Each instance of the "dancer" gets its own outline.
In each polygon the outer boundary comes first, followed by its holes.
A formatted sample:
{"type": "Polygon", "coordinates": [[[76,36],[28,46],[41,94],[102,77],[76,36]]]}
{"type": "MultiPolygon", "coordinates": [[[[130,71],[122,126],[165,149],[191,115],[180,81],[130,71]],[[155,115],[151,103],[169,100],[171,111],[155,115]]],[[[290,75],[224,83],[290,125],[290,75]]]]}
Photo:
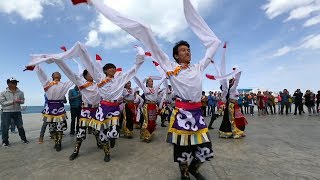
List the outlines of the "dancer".
{"type": "MultiPolygon", "coordinates": [[[[49,128],[50,134],[54,137],[55,143],[54,147],[57,151],[61,151],[61,144],[63,136],[63,131],[66,131],[67,129],[66,112],[64,106],[64,102],[65,96],[69,89],[69,88],[73,86],[73,82],[71,81],[63,82],[59,81],[61,80],[61,74],[58,72],[54,72],[51,76],[52,80],[50,80],[42,69],[38,63],[34,68],[40,81],[44,88],[45,93],[48,100],[44,109],[42,112],[43,116],[43,120],[49,124],[49,128]]],[[[40,138],[44,138],[41,135],[40,138]]]]}
{"type": "Polygon", "coordinates": [[[135,103],[134,102],[135,98],[135,93],[137,90],[137,88],[133,89],[131,87],[131,83],[130,81],[126,83],[126,84],[123,91],[124,106],[123,111],[123,118],[122,127],[124,135],[128,138],[132,138],[133,136],[133,132],[134,124],[137,124],[136,117],[137,108],[137,104],[135,103]]]}
{"type": "Polygon", "coordinates": [[[145,97],[145,101],[143,109],[144,122],[143,122],[140,134],[140,138],[142,138],[147,143],[151,142],[152,133],[153,133],[156,127],[157,113],[157,109],[158,109],[157,105],[157,101],[161,85],[166,78],[164,76],[160,81],[160,83],[155,86],[153,86],[153,80],[158,79],[160,78],[153,77],[149,77],[145,79],[146,85],[144,86],[142,82],[136,77],[134,77],[134,79],[137,85],[143,90],[145,97]]]}
{"type": "MultiPolygon", "coordinates": [[[[220,71],[216,66],[216,64],[214,64],[217,71],[221,78],[212,78],[212,75],[205,75],[211,79],[216,79],[220,80],[220,84],[221,84],[220,88],[222,92],[221,97],[222,101],[224,101],[225,105],[224,113],[222,122],[219,129],[219,137],[229,138],[231,137],[235,138],[239,138],[245,136],[244,132],[245,126],[247,122],[245,118],[241,112],[238,103],[238,98],[239,94],[237,88],[241,74],[241,72],[235,66],[230,74],[226,74],[225,62],[225,58],[227,45],[226,42],[223,47],[223,51],[220,71]],[[234,75],[235,77],[229,80],[229,85],[226,78],[231,75],[234,75]]],[[[211,128],[211,122],[210,125],[211,128]]]]}
{"type": "Polygon", "coordinates": [[[82,62],[84,66],[93,77],[94,81],[98,82],[99,93],[102,98],[98,109],[94,118],[90,123],[90,126],[99,131],[100,131],[100,140],[103,145],[105,156],[104,161],[110,161],[110,146],[112,149],[115,145],[115,141],[119,136],[119,122],[120,114],[119,103],[119,99],[122,95],[125,84],[134,77],[140,67],[144,61],[144,57],[145,53],[141,47],[137,47],[138,53],[136,57],[136,61],[134,66],[126,73],[119,73],[119,75],[115,76],[116,70],[116,65],[109,63],[103,66],[103,73],[97,65],[88,59],[84,59],[82,62]]]}
{"type": "MultiPolygon", "coordinates": [[[[62,59],[58,59],[60,60],[55,60],[55,62],[69,79],[78,87],[82,95],[82,104],[79,121],[79,128],[76,133],[76,141],[75,148],[69,159],[73,160],[78,157],[79,152],[82,142],[86,139],[87,129],[90,129],[89,124],[94,116],[96,112],[100,102],[101,98],[98,91],[98,85],[94,82],[92,77],[88,71],[86,70],[83,71],[82,75],[79,75],[71,71],[71,70],[62,59]]],[[[95,136],[98,148],[102,148],[99,138],[99,132],[94,129],[93,133],[95,136]]]]}
{"type": "Polygon", "coordinates": [[[241,71],[235,75],[235,77],[229,80],[229,85],[227,85],[226,79],[221,88],[225,96],[221,97],[225,100],[226,106],[226,107],[224,111],[223,119],[219,129],[219,137],[224,138],[228,138],[232,137],[236,139],[241,138],[239,137],[244,137],[245,135],[244,131],[247,124],[247,122],[245,118],[241,112],[238,103],[238,93],[236,88],[237,88],[241,74],[241,71]]]}

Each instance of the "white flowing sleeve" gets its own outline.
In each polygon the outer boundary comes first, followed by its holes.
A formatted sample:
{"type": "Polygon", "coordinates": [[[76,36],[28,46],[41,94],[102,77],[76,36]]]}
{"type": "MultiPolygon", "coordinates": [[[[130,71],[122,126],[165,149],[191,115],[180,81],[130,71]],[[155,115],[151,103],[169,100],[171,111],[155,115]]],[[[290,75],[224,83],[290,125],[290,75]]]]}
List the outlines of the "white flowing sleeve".
{"type": "Polygon", "coordinates": [[[173,64],[174,64],[178,65],[175,63],[171,63],[168,56],[160,48],[152,34],[152,32],[150,28],[136,21],[130,19],[124,16],[115,10],[103,3],[103,1],[99,0],[90,0],[92,4],[96,7],[96,9],[100,12],[109,20],[113,23],[118,26],[125,31],[141,42],[151,53],[154,58],[157,59],[161,67],[166,71],[170,71],[174,69],[173,64]]]}
{"type": "Polygon", "coordinates": [[[225,61],[226,49],[226,43],[224,47],[223,46],[223,51],[221,59],[221,63],[220,74],[221,76],[226,75],[226,65],[225,61]]]}
{"type": "Polygon", "coordinates": [[[82,63],[91,75],[96,82],[100,82],[100,80],[102,80],[104,76],[103,71],[98,69],[98,65],[92,61],[87,51],[87,50],[83,44],[79,42],[77,42],[72,48],[64,52],[56,54],[49,54],[35,55],[31,55],[31,61],[29,64],[29,66],[35,65],[39,64],[43,62],[49,62],[55,60],[73,59],[74,58],[79,57],[82,63]]]}
{"type": "Polygon", "coordinates": [[[143,105],[144,101],[142,97],[141,96],[137,96],[139,100],[139,107],[141,108],[143,105]]]}
{"type": "Polygon", "coordinates": [[[79,86],[83,85],[85,80],[80,76],[73,72],[71,70],[67,65],[66,63],[60,60],[54,60],[54,61],[64,73],[75,85],[79,86]]]}
{"type": "Polygon", "coordinates": [[[136,76],[133,77],[133,78],[136,84],[141,88],[144,93],[148,93],[147,89],[146,88],[136,76]]]}
{"type": "Polygon", "coordinates": [[[41,65],[36,65],[34,69],[35,72],[36,70],[36,73],[43,87],[44,86],[45,86],[50,83],[50,80],[46,74],[40,66],[41,65]]]}
{"type": "MultiPolygon", "coordinates": [[[[159,89],[162,84],[166,79],[166,77],[162,77],[162,78],[159,83],[158,85],[157,83],[157,87],[156,85],[155,89],[159,89]]],[[[164,87],[164,89],[165,89],[165,88],[164,87]]]]}
{"type": "Polygon", "coordinates": [[[235,73],[235,78],[234,76],[235,80],[233,85],[230,89],[230,91],[234,92],[234,90],[235,92],[238,86],[241,75],[241,71],[239,72],[236,74],[235,73]]]}
{"type": "Polygon", "coordinates": [[[204,71],[204,69],[208,66],[217,50],[221,42],[211,29],[209,27],[201,16],[200,16],[191,3],[190,0],[183,0],[185,17],[189,25],[192,30],[198,37],[207,49],[204,57],[199,63],[199,65],[200,71],[204,71]]]}
{"type": "Polygon", "coordinates": [[[140,68],[144,61],[144,57],[143,55],[139,55],[139,53],[136,57],[136,62],[132,68],[127,72],[124,74],[123,75],[123,82],[121,83],[126,83],[132,79],[136,74],[139,68],[140,68]]]}

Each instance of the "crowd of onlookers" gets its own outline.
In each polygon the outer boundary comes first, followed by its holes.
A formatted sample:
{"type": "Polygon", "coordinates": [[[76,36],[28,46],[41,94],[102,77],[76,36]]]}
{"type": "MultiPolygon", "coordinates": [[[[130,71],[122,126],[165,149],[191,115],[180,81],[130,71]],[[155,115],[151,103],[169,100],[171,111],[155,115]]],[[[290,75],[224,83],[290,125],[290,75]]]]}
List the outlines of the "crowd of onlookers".
{"type": "MultiPolygon", "coordinates": [[[[285,114],[287,115],[291,113],[295,115],[305,113],[305,108],[307,111],[309,116],[314,115],[318,115],[319,111],[320,97],[320,90],[316,94],[309,90],[304,93],[303,94],[299,88],[291,95],[288,90],[284,88],[284,90],[277,93],[266,91],[263,92],[259,91],[256,93],[251,92],[245,93],[239,93],[238,104],[243,114],[249,114],[253,116],[256,108],[259,117],[260,115],[275,114],[285,114]]],[[[224,108],[224,104],[221,98],[221,92],[216,91],[216,92],[209,91],[209,95],[206,95],[204,91],[202,93],[202,110],[203,116],[207,116],[215,113],[222,114],[224,108]]]]}

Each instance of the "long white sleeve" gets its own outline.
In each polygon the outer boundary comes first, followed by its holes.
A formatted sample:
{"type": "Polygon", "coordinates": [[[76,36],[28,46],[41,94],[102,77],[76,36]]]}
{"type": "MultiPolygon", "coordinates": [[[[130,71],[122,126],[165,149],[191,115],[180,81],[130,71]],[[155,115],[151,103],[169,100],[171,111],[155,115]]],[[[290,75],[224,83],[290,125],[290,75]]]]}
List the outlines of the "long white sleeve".
{"type": "Polygon", "coordinates": [[[46,74],[40,66],[41,65],[36,65],[34,69],[34,70],[36,73],[43,87],[44,86],[45,86],[50,83],[50,80],[46,74]]]}
{"type": "Polygon", "coordinates": [[[136,84],[141,88],[144,93],[147,93],[148,91],[146,87],[147,86],[144,86],[138,77],[134,76],[133,78],[136,84]]]}
{"type": "Polygon", "coordinates": [[[75,85],[80,86],[84,84],[85,83],[85,79],[80,77],[80,76],[73,72],[71,70],[66,64],[66,63],[61,60],[54,60],[54,61],[64,73],[75,85]]]}
{"type": "MultiPolygon", "coordinates": [[[[189,68],[180,71],[178,75],[170,77],[170,81],[174,91],[180,98],[194,102],[198,102],[201,100],[202,84],[202,78],[201,73],[207,66],[211,61],[214,54],[220,43],[220,41],[210,29],[199,15],[195,10],[192,5],[189,1],[184,1],[185,16],[191,28],[203,43],[207,50],[203,60],[201,60],[199,64],[189,66],[189,68]]],[[[92,4],[109,20],[130,34],[142,43],[151,53],[154,59],[156,59],[161,67],[165,72],[172,71],[179,65],[175,62],[170,62],[169,57],[161,49],[155,39],[151,31],[151,29],[140,23],[136,21],[130,19],[122,15],[118,12],[104,4],[101,0],[91,0],[92,4]]]]}
{"type": "Polygon", "coordinates": [[[77,42],[72,48],[64,52],[56,54],[49,54],[35,55],[31,55],[31,60],[29,64],[29,66],[36,65],[43,62],[47,62],[55,60],[62,60],[71,59],[79,57],[82,63],[92,76],[93,77],[95,81],[99,82],[103,78],[103,74],[102,70],[98,70],[99,66],[91,60],[91,59],[87,50],[83,44],[79,42],[77,42]]]}
{"type": "Polygon", "coordinates": [[[144,61],[144,56],[140,55],[137,55],[136,58],[136,62],[132,68],[127,72],[124,74],[123,75],[123,82],[126,83],[132,79],[137,73],[138,69],[140,68],[144,61]]]}
{"type": "Polygon", "coordinates": [[[109,20],[131,35],[138,40],[142,42],[145,47],[150,51],[151,51],[153,57],[158,60],[161,67],[166,71],[170,71],[174,69],[174,68],[179,65],[176,63],[170,62],[169,57],[163,52],[154,38],[151,29],[147,27],[141,23],[138,22],[130,19],[126,17],[110,7],[103,3],[103,1],[99,0],[91,0],[91,2],[96,8],[99,12],[100,12],[109,20]]]}
{"type": "Polygon", "coordinates": [[[241,75],[241,71],[236,74],[235,75],[234,79],[235,78],[233,85],[230,89],[230,91],[235,91],[237,89],[241,75]]]}
{"type": "Polygon", "coordinates": [[[185,17],[189,25],[192,30],[197,36],[199,38],[206,48],[206,53],[203,59],[199,62],[200,70],[203,71],[208,66],[217,50],[221,42],[214,33],[209,27],[203,19],[198,13],[193,6],[190,1],[191,0],[184,0],[184,9],[185,17]]]}

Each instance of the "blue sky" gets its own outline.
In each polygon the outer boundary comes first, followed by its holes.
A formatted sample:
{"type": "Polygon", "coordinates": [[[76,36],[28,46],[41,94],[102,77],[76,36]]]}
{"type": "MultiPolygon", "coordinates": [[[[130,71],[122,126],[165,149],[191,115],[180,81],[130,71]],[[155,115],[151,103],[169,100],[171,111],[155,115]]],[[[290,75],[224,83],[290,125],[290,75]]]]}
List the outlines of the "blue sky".
{"type": "MultiPolygon", "coordinates": [[[[265,0],[261,1],[251,0],[192,0],[192,2],[209,25],[220,39],[229,43],[226,57],[227,67],[230,71],[234,64],[244,71],[238,88],[268,88],[274,91],[278,91],[287,87],[291,92],[298,87],[303,90],[310,89],[316,92],[320,87],[318,80],[320,45],[320,0],[265,0]]],[[[4,89],[6,85],[6,79],[13,76],[20,80],[19,86],[25,93],[27,105],[43,105],[43,91],[35,72],[22,72],[23,68],[30,60],[30,54],[37,53],[60,53],[60,46],[64,45],[69,49],[77,40],[86,44],[93,58],[96,53],[102,55],[103,63],[112,62],[126,71],[133,65],[135,54],[133,46],[139,43],[104,19],[94,8],[85,4],[73,6],[69,0],[12,0],[0,2],[0,22],[1,26],[0,37],[1,41],[0,46],[1,51],[0,70],[0,88],[4,89]]],[[[160,1],[138,0],[107,0],[107,4],[135,19],[150,25],[163,49],[171,57],[173,44],[177,41],[183,39],[188,41],[191,45],[193,63],[198,62],[204,54],[205,50],[200,42],[187,26],[183,14],[181,1],[164,0],[160,1]]],[[[141,78],[150,75],[159,74],[148,59],[137,74],[141,78]]],[[[218,89],[218,82],[208,80],[204,76],[203,86],[204,90],[218,89]]],[[[43,64],[42,67],[50,74],[58,69],[55,64],[43,64]]],[[[215,74],[214,67],[210,65],[204,73],[215,74]]],[[[219,65],[222,47],[214,58],[219,65]]],[[[76,70],[76,65],[70,60],[69,64],[76,70]]]]}

